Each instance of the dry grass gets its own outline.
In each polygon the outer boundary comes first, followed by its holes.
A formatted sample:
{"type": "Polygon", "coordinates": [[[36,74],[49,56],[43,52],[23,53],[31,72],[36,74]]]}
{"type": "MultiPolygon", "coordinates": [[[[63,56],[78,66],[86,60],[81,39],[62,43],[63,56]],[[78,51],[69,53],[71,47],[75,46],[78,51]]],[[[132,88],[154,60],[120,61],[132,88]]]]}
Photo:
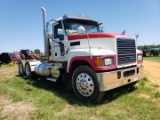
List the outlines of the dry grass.
{"type": "Polygon", "coordinates": [[[159,85],[152,83],[149,78],[145,78],[139,82],[136,86],[130,89],[124,87],[113,90],[107,92],[102,101],[96,104],[86,103],[81,102],[74,96],[73,91],[69,91],[62,87],[58,87],[55,83],[41,79],[42,80],[26,80],[18,76],[17,75],[17,66],[13,66],[9,68],[3,70],[2,72],[0,68],[1,73],[6,73],[2,75],[4,76],[0,76],[0,120],[18,120],[28,120],[30,119],[35,120],[39,119],[70,120],[77,120],[81,119],[86,120],[108,120],[112,119],[123,120],[140,120],[145,118],[147,120],[155,120],[160,118],[160,113],[159,115],[160,109],[159,105],[160,103],[160,96],[159,85]]]}

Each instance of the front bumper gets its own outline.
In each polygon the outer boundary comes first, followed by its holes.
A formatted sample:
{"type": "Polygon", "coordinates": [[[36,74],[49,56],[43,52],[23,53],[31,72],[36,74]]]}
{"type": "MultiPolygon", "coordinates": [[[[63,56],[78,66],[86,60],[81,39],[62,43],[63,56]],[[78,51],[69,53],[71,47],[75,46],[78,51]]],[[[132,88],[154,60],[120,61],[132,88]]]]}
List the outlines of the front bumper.
{"type": "Polygon", "coordinates": [[[129,68],[127,68],[119,70],[112,71],[108,72],[96,73],[99,83],[100,92],[101,91],[107,91],[118,87],[132,83],[137,81],[144,77],[143,70],[144,66],[143,68],[143,65],[140,65],[140,66],[129,68]]]}

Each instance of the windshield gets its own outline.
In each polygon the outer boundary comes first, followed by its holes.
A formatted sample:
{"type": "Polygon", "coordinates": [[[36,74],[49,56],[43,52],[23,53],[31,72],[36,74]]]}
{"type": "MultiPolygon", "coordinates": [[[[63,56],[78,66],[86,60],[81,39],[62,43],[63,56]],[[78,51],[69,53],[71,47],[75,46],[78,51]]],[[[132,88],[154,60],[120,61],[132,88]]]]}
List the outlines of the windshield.
{"type": "Polygon", "coordinates": [[[100,32],[100,29],[98,23],[93,21],[83,20],[72,19],[68,19],[64,21],[64,25],[65,31],[67,35],[70,34],[74,34],[79,32],[77,30],[79,26],[83,26],[87,31],[89,33],[100,32]]]}
{"type": "Polygon", "coordinates": [[[26,51],[27,54],[31,54],[31,51],[29,50],[26,51]]]}
{"type": "Polygon", "coordinates": [[[21,50],[21,53],[26,55],[27,54],[31,54],[31,51],[29,50],[21,50]]]}

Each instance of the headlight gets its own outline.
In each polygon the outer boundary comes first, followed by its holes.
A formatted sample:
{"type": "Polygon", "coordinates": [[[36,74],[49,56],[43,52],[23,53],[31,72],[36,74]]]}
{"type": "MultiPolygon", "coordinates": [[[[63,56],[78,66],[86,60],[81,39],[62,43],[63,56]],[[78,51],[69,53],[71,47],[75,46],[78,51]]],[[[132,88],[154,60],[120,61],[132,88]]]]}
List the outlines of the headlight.
{"type": "Polygon", "coordinates": [[[143,56],[142,55],[138,55],[137,59],[138,61],[142,61],[143,60],[143,56]]]}
{"type": "Polygon", "coordinates": [[[110,66],[114,64],[114,59],[112,58],[104,58],[104,66],[110,66]]]}
{"type": "Polygon", "coordinates": [[[102,58],[104,57],[97,57],[96,60],[96,66],[99,67],[109,66],[114,65],[114,57],[102,58]]]}

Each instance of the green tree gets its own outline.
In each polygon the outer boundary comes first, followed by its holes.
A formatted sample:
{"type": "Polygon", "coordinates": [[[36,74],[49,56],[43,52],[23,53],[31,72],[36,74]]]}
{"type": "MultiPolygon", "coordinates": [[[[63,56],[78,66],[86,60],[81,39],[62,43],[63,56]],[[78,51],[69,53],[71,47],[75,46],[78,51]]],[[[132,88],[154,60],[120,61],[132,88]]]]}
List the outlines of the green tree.
{"type": "Polygon", "coordinates": [[[40,54],[40,50],[39,49],[35,49],[34,52],[36,54],[40,54]]]}

